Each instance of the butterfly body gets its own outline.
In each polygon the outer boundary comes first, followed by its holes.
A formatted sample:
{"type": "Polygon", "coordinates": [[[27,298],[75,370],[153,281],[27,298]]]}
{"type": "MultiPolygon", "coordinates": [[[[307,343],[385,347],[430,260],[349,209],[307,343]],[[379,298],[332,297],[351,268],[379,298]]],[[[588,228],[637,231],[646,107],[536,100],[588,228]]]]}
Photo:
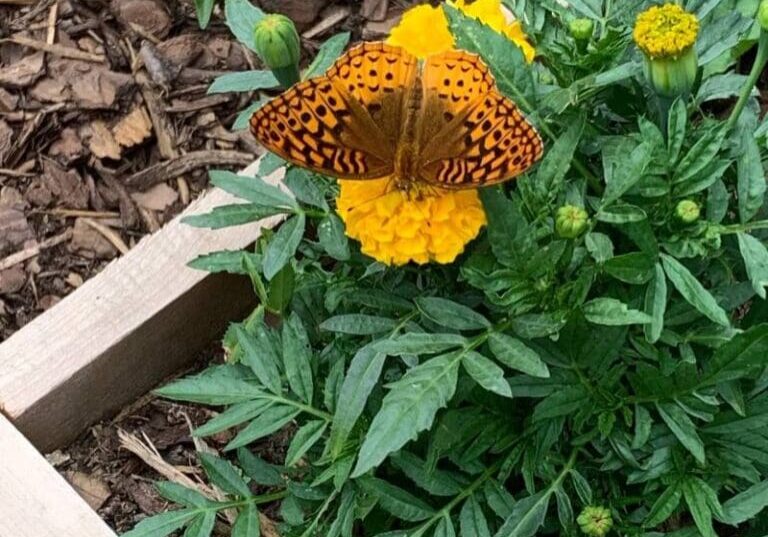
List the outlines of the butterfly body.
{"type": "Polygon", "coordinates": [[[348,51],[322,76],[299,83],[258,110],[251,118],[251,128],[255,136],[269,149],[290,162],[323,174],[349,179],[368,179],[391,177],[398,188],[408,191],[424,184],[448,188],[469,188],[498,183],[516,176],[528,169],[542,154],[542,142],[534,127],[525,119],[515,104],[499,93],[488,69],[479,57],[462,51],[450,51],[419,61],[403,49],[382,43],[364,43],[348,51]]]}

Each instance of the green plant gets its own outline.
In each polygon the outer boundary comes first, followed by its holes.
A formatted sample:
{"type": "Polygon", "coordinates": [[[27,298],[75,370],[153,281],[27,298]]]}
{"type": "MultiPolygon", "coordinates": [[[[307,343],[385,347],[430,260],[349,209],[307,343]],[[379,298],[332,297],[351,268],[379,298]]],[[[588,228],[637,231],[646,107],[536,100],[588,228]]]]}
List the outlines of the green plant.
{"type": "MultiPolygon", "coordinates": [[[[195,268],[249,274],[261,305],[243,321],[232,325],[224,339],[229,362],[158,390],[164,397],[224,407],[221,413],[194,433],[200,437],[235,428],[226,459],[202,456],[208,478],[231,498],[219,503],[174,486],[160,484],[160,492],[184,508],[143,521],[130,535],[159,537],[187,525],[187,535],[208,536],[217,511],[236,510],[235,537],[258,535],[257,505],[279,500],[282,536],[511,536],[602,534],[657,536],[765,535],[768,522],[762,512],[768,501],[768,328],[765,175],[768,123],[760,121],[752,92],[768,45],[755,20],[757,2],[688,0],[685,7],[699,18],[702,30],[696,49],[701,75],[691,94],[663,105],[643,77],[642,59],[632,43],[630,29],[645,1],[571,0],[567,10],[556,0],[507,2],[523,18],[536,41],[539,61],[529,67],[514,44],[454,8],[445,7],[457,45],[483,55],[502,89],[526,111],[548,140],[544,159],[536,169],[507,186],[480,191],[488,222],[487,230],[454,265],[389,268],[360,254],[332,208],[338,187],[330,180],[288,165],[284,182],[292,195],[263,181],[220,171],[211,172],[212,183],[246,200],[188,220],[193,225],[219,228],[281,214],[286,220],[248,252],[218,252],[193,261],[195,268]],[[289,426],[294,433],[282,465],[267,464],[248,449],[254,442],[289,426]],[[594,22],[590,46],[576,48],[568,26],[575,13],[594,22]],[[738,55],[759,38],[758,60],[750,77],[733,71],[738,55]],[[728,117],[719,117],[710,101],[739,96],[728,117]]],[[[260,178],[286,163],[272,156],[261,161],[260,178]]]]}

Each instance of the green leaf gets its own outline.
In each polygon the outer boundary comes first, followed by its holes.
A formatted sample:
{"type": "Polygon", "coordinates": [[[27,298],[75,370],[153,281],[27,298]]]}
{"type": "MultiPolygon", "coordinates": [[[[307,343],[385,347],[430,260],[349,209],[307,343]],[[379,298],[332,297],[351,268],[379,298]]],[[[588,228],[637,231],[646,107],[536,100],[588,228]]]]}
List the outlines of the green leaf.
{"type": "Polygon", "coordinates": [[[261,533],[259,515],[256,506],[252,503],[247,503],[241,510],[232,529],[231,536],[229,537],[260,537],[261,533]]]}
{"type": "Polygon", "coordinates": [[[255,52],[254,43],[253,32],[256,25],[265,15],[262,10],[254,6],[247,0],[225,0],[225,16],[227,25],[238,41],[255,52]]]}
{"type": "Polygon", "coordinates": [[[745,129],[742,138],[742,148],[737,160],[737,187],[739,216],[741,222],[746,222],[752,219],[762,206],[764,202],[766,190],[766,179],[761,160],[761,156],[757,143],[750,130],[745,129]]]}
{"type": "Polygon", "coordinates": [[[506,197],[501,189],[495,188],[486,188],[479,191],[488,222],[488,238],[494,254],[501,264],[511,267],[521,267],[525,265],[532,243],[529,227],[518,206],[506,197]]]}
{"type": "Polygon", "coordinates": [[[234,427],[248,421],[252,420],[274,403],[267,399],[257,399],[233,405],[225,411],[211,419],[202,426],[194,429],[193,436],[203,437],[212,435],[234,427]]]}
{"type": "Polygon", "coordinates": [[[184,526],[190,521],[197,516],[197,510],[183,509],[154,515],[139,522],[134,529],[126,533],[122,534],[122,537],[165,537],[184,526]]]}
{"type": "Polygon", "coordinates": [[[333,419],[329,444],[331,453],[334,458],[338,458],[342,453],[346,441],[355,424],[362,413],[369,396],[379,379],[387,355],[376,351],[370,346],[366,346],[359,350],[352,359],[342,385],[335,414],[333,419]]]}
{"type": "Polygon", "coordinates": [[[581,386],[568,386],[552,393],[536,405],[533,416],[533,420],[537,421],[554,418],[572,413],[581,408],[588,403],[589,399],[588,395],[581,386]]]}
{"type": "Polygon", "coordinates": [[[508,367],[535,377],[544,378],[548,378],[550,374],[547,366],[541,359],[537,352],[533,350],[517,339],[502,333],[492,332],[488,340],[490,349],[499,361],[508,367]]]}
{"type": "Polygon", "coordinates": [[[320,208],[324,211],[330,211],[323,189],[319,185],[320,178],[311,174],[309,171],[298,167],[292,166],[287,171],[283,182],[293,194],[296,199],[308,205],[320,208]]]}
{"type": "Polygon", "coordinates": [[[653,422],[649,411],[643,405],[636,405],[634,416],[635,421],[634,426],[634,436],[632,442],[632,449],[639,449],[643,447],[650,437],[653,422]]]}
{"type": "Polygon", "coordinates": [[[676,403],[658,403],[656,406],[662,419],[682,445],[692,454],[697,461],[703,464],[705,460],[704,445],[697,433],[695,425],[684,411],[676,403]]]}
{"type": "Polygon", "coordinates": [[[686,101],[678,97],[669,109],[668,118],[668,149],[669,161],[673,163],[677,162],[685,137],[688,118],[686,101]]]}
{"type": "Polygon", "coordinates": [[[522,338],[531,339],[540,337],[544,337],[555,334],[566,324],[563,318],[551,313],[542,313],[540,314],[532,313],[518,316],[512,319],[511,326],[514,333],[522,338]]]}
{"type": "Polygon", "coordinates": [[[725,517],[725,522],[732,525],[737,525],[754,519],[764,508],[768,506],[768,481],[762,481],[737,494],[728,500],[723,505],[723,509],[725,517]]]}
{"type": "Polygon", "coordinates": [[[262,178],[245,176],[222,170],[210,170],[210,183],[238,197],[262,206],[283,209],[288,212],[296,210],[297,205],[295,200],[277,187],[266,183],[262,178]]]}
{"type": "Polygon", "coordinates": [[[602,2],[599,0],[569,0],[568,5],[583,16],[593,20],[598,21],[602,19],[602,2]]]}
{"type": "Polygon", "coordinates": [[[435,496],[454,496],[462,492],[464,488],[463,484],[451,473],[441,470],[430,468],[427,462],[413,454],[402,449],[390,458],[392,464],[400,470],[412,481],[419,487],[425,490],[435,496]]]}
{"type": "Polygon", "coordinates": [[[351,477],[357,477],[377,466],[392,452],[401,448],[409,441],[417,437],[418,433],[431,427],[437,411],[445,406],[454,394],[456,387],[458,367],[462,357],[461,352],[453,352],[430,359],[406,372],[401,379],[391,385],[391,389],[384,398],[381,409],[373,419],[359,452],[358,461],[351,477]]]}
{"type": "Polygon", "coordinates": [[[203,375],[197,375],[175,381],[168,385],[155,391],[159,395],[171,399],[213,405],[224,405],[238,403],[261,397],[265,393],[253,383],[232,377],[203,375]]]}
{"type": "Polygon", "coordinates": [[[301,320],[296,312],[292,312],[289,318],[285,319],[282,328],[283,358],[285,371],[291,390],[305,402],[311,405],[314,391],[312,368],[312,358],[313,354],[308,335],[301,320]]]}
{"type": "Polygon", "coordinates": [[[288,212],[290,212],[284,209],[254,204],[234,204],[215,207],[211,212],[204,214],[186,216],[182,218],[182,222],[193,227],[204,228],[217,229],[239,225],[258,221],[264,218],[288,212]]]}
{"type": "Polygon", "coordinates": [[[460,535],[464,536],[483,537],[491,537],[487,521],[481,507],[474,494],[465,501],[462,507],[459,518],[460,526],[460,535]]]}
{"type": "Polygon", "coordinates": [[[209,537],[213,530],[216,521],[217,511],[208,511],[198,516],[187,528],[184,534],[184,537],[209,537]]]}
{"type": "Polygon", "coordinates": [[[300,243],[305,231],[305,215],[302,213],[290,218],[282,224],[270,242],[264,255],[263,262],[263,272],[267,280],[271,280],[290,260],[294,255],[300,243]]]}
{"type": "Polygon", "coordinates": [[[682,497],[682,491],[678,483],[674,483],[667,488],[656,500],[650,510],[644,522],[644,526],[650,528],[654,528],[669,518],[676,509],[679,504],[682,497]]]}
{"type": "Polygon", "coordinates": [[[515,503],[512,513],[497,532],[494,537],[533,537],[544,523],[547,510],[551,494],[548,489],[522,499],[515,503]]]}
{"type": "Polygon", "coordinates": [[[287,264],[270,280],[266,307],[271,311],[281,313],[286,309],[292,300],[295,287],[295,272],[291,264],[287,264]]]}
{"type": "Polygon", "coordinates": [[[301,411],[293,406],[285,405],[273,405],[255,419],[247,426],[238,433],[233,440],[228,443],[224,450],[231,450],[245,446],[257,440],[270,435],[280,430],[294,419],[301,411]]]}
{"type": "Polygon", "coordinates": [[[718,304],[714,297],[707,291],[688,269],[674,258],[665,254],[660,254],[665,273],[676,289],[688,303],[692,305],[695,309],[716,323],[725,326],[729,326],[730,322],[727,314],[718,304]]]}
{"type": "Polygon", "coordinates": [[[163,497],[173,502],[186,507],[203,507],[210,506],[213,502],[196,490],[185,487],[177,483],[168,481],[155,482],[155,487],[163,497]]]}
{"type": "Polygon", "coordinates": [[[698,174],[692,177],[688,180],[677,184],[673,187],[672,194],[673,197],[684,197],[689,196],[707,189],[720,180],[725,172],[731,165],[731,160],[714,160],[710,163],[698,174]]]}
{"type": "Polygon", "coordinates": [[[468,307],[450,300],[437,297],[419,297],[415,301],[421,313],[434,322],[441,326],[457,330],[477,330],[490,327],[490,323],[485,317],[468,307]]]}
{"type": "MultiPolygon", "coordinates": [[[[250,120],[254,113],[262,107],[269,99],[262,98],[251,104],[239,112],[232,126],[232,131],[238,131],[248,129],[250,124],[250,120]]],[[[266,154],[270,155],[271,153],[266,154]]]]}
{"type": "Polygon", "coordinates": [[[321,245],[330,256],[340,261],[347,261],[350,257],[349,242],[345,233],[345,228],[343,223],[337,215],[333,214],[329,214],[328,216],[324,217],[318,226],[318,238],[321,245]]]}
{"type": "Polygon", "coordinates": [[[443,4],[443,8],[447,16],[451,33],[454,37],[457,48],[478,54],[483,58],[490,69],[501,92],[511,98],[526,111],[531,112],[528,105],[533,103],[536,95],[532,72],[521,49],[510,39],[492,29],[475,18],[467,16],[456,8],[448,4],[443,4]]]}
{"type": "Polygon", "coordinates": [[[246,498],[252,496],[250,489],[236,468],[230,462],[226,460],[207,453],[199,453],[202,466],[212,483],[224,491],[228,493],[246,498]]]}
{"type": "Polygon", "coordinates": [[[256,328],[254,335],[250,335],[240,326],[235,325],[234,328],[237,341],[243,351],[242,360],[255,374],[264,387],[276,394],[280,394],[282,390],[282,381],[269,336],[262,326],[256,328]]]}
{"type": "Polygon", "coordinates": [[[279,470],[255,455],[250,450],[240,447],[237,451],[237,457],[240,466],[247,475],[257,484],[268,486],[276,486],[283,485],[284,481],[279,470]]]}
{"type": "Polygon", "coordinates": [[[572,122],[565,132],[559,136],[553,145],[546,153],[537,171],[533,182],[537,190],[547,196],[554,197],[562,187],[564,178],[571,166],[575,152],[584,130],[585,119],[582,114],[577,120],[572,122]]]}
{"type": "Polygon", "coordinates": [[[618,326],[634,324],[642,324],[651,322],[652,318],[647,314],[641,311],[629,308],[626,304],[616,299],[610,298],[597,298],[587,302],[582,306],[582,310],[586,319],[592,323],[610,326],[618,326]]]}
{"type": "Polygon", "coordinates": [[[252,264],[257,267],[261,267],[261,255],[244,251],[233,251],[223,250],[200,256],[188,263],[188,266],[194,269],[207,271],[213,273],[225,272],[233,274],[246,274],[243,264],[244,257],[250,258],[252,264]]]}
{"type": "Polygon", "coordinates": [[[654,272],[651,280],[648,284],[645,294],[644,311],[650,316],[651,321],[643,326],[646,340],[650,343],[655,343],[661,335],[664,324],[664,315],[666,310],[667,300],[667,291],[666,278],[662,266],[657,262],[654,266],[654,272]]]}
{"type": "Polygon", "coordinates": [[[682,183],[687,181],[695,176],[707,166],[717,154],[721,146],[725,136],[725,129],[721,128],[712,128],[707,131],[690,149],[675,168],[676,171],[673,180],[673,184],[682,183]]]}
{"type": "Polygon", "coordinates": [[[252,70],[225,74],[220,76],[215,79],[208,89],[208,94],[212,94],[230,92],[248,92],[257,90],[277,88],[281,85],[270,70],[252,70]]]}
{"type": "Polygon", "coordinates": [[[652,257],[642,252],[634,252],[613,257],[604,263],[604,270],[610,275],[623,282],[631,284],[641,284],[647,282],[653,277],[654,269],[654,261],[652,257]]]}
{"type": "Polygon", "coordinates": [[[464,357],[462,361],[463,366],[467,372],[479,385],[485,389],[505,397],[512,397],[512,393],[509,384],[505,379],[503,369],[484,356],[474,351],[470,351],[464,357]]]}
{"type": "Polygon", "coordinates": [[[613,244],[608,236],[602,233],[596,232],[589,232],[585,237],[585,246],[593,258],[598,263],[604,263],[613,257],[614,253],[614,248],[613,244]]]}
{"type": "Polygon", "coordinates": [[[460,346],[466,345],[468,341],[460,335],[452,334],[412,333],[407,333],[387,339],[374,343],[374,347],[377,351],[392,356],[400,356],[408,354],[431,354],[445,351],[460,346]]]}
{"type": "Polygon", "coordinates": [[[737,234],[740,251],[744,261],[748,276],[754,290],[761,298],[766,299],[766,295],[765,286],[768,286],[768,251],[761,241],[747,233],[739,233],[737,234]]]}
{"type": "Polygon", "coordinates": [[[615,224],[623,224],[642,221],[647,218],[646,213],[639,207],[630,204],[618,203],[608,207],[603,207],[596,213],[595,218],[600,221],[615,224]]]}
{"type": "Polygon", "coordinates": [[[420,499],[401,488],[391,484],[384,480],[372,477],[365,477],[357,481],[362,487],[367,492],[374,495],[378,498],[378,505],[391,514],[402,520],[413,522],[417,522],[429,518],[434,512],[433,508],[420,499]]]}
{"type": "Polygon", "coordinates": [[[324,42],[320,47],[314,59],[303,75],[304,80],[323,74],[336,60],[340,56],[350,39],[350,32],[343,32],[333,36],[324,42]]]}
{"type": "Polygon", "coordinates": [[[398,325],[397,321],[393,319],[382,317],[363,314],[344,314],[328,318],[320,324],[320,329],[333,332],[355,335],[372,335],[391,331],[398,325]]]}
{"type": "Polygon", "coordinates": [[[712,514],[707,500],[707,496],[702,487],[707,485],[698,478],[687,477],[682,483],[682,491],[690,512],[699,531],[703,537],[717,537],[712,524],[712,514]]]}
{"type": "Polygon", "coordinates": [[[215,0],[195,0],[195,6],[196,14],[198,22],[200,29],[204,29],[208,26],[213,9],[215,0]]]}
{"type": "Polygon", "coordinates": [[[758,324],[743,332],[738,334],[717,349],[711,359],[706,363],[703,377],[696,387],[704,387],[739,378],[752,371],[757,370],[765,366],[765,358],[768,354],[768,324],[758,324]]]}
{"type": "Polygon", "coordinates": [[[323,420],[316,420],[308,422],[297,431],[288,448],[285,459],[285,466],[290,467],[295,466],[300,460],[322,436],[329,423],[323,420]]]}
{"type": "Polygon", "coordinates": [[[607,182],[605,191],[601,201],[601,208],[610,206],[641,179],[645,170],[651,161],[652,153],[652,147],[648,142],[643,142],[632,150],[628,156],[624,154],[624,159],[621,164],[615,167],[612,173],[606,176],[611,178],[610,182],[607,182]]]}

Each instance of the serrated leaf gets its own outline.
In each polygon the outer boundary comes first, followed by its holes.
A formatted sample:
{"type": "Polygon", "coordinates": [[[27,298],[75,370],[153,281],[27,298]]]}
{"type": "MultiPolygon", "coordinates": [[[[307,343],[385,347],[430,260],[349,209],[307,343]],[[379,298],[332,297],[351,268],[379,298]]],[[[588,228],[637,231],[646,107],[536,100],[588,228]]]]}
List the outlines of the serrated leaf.
{"type": "Polygon", "coordinates": [[[730,322],[727,314],[718,304],[714,297],[708,292],[686,267],[674,258],[666,254],[661,254],[661,259],[665,273],[676,289],[688,303],[692,305],[695,309],[716,323],[725,326],[729,326],[730,322]]]}
{"type": "Polygon", "coordinates": [[[285,175],[283,182],[297,199],[305,204],[320,208],[325,211],[330,210],[323,191],[318,183],[320,180],[317,176],[313,176],[308,170],[294,166],[289,168],[285,175]]]}
{"type": "Polygon", "coordinates": [[[278,486],[285,483],[278,469],[255,455],[250,450],[240,447],[237,451],[238,462],[245,473],[257,484],[268,486],[278,486]]]}
{"type": "Polygon", "coordinates": [[[314,420],[307,423],[297,431],[287,450],[285,461],[285,466],[290,467],[296,465],[300,460],[312,447],[321,438],[329,422],[322,420],[314,420]]]}
{"type": "Polygon", "coordinates": [[[272,348],[272,343],[262,327],[257,327],[255,335],[248,334],[241,326],[234,325],[237,341],[243,351],[242,360],[245,365],[249,366],[259,380],[267,389],[276,394],[280,394],[282,390],[282,381],[272,348]]]}
{"type": "Polygon", "coordinates": [[[235,438],[228,443],[224,450],[230,450],[245,446],[257,440],[270,435],[278,431],[293,420],[301,412],[293,406],[285,405],[273,405],[251,422],[235,436],[235,438]]]}
{"type": "Polygon", "coordinates": [[[423,315],[439,325],[456,330],[477,330],[489,327],[490,323],[485,317],[466,306],[447,299],[436,297],[420,297],[415,300],[416,304],[423,315]]]}
{"type": "Polygon", "coordinates": [[[617,166],[610,175],[611,181],[607,183],[601,202],[601,212],[603,207],[608,207],[616,201],[642,178],[645,170],[651,161],[652,153],[652,147],[649,143],[643,142],[632,150],[629,155],[624,155],[624,159],[620,166],[617,166]]]}
{"type": "Polygon", "coordinates": [[[766,295],[765,286],[768,286],[768,250],[762,242],[748,233],[737,233],[740,252],[744,261],[748,276],[754,290],[761,298],[765,299],[766,295]]]}
{"type": "Polygon", "coordinates": [[[633,252],[609,258],[605,263],[603,267],[606,273],[623,282],[635,285],[645,283],[653,277],[654,269],[654,261],[652,257],[642,252],[633,252]]]}
{"type": "Polygon", "coordinates": [[[454,334],[412,333],[407,333],[379,341],[374,343],[374,347],[377,351],[392,356],[400,356],[410,354],[420,355],[423,354],[431,354],[445,351],[457,347],[466,345],[469,341],[461,335],[454,334]]]}
{"type": "Polygon", "coordinates": [[[304,80],[323,74],[336,60],[340,56],[350,39],[350,32],[343,32],[333,36],[324,42],[320,47],[312,62],[302,76],[304,80]]]}
{"type": "Polygon", "coordinates": [[[607,207],[603,207],[596,213],[595,218],[600,221],[613,224],[624,224],[642,221],[646,219],[647,215],[641,208],[634,205],[623,203],[617,203],[607,207]]]}
{"type": "Polygon", "coordinates": [[[321,245],[329,255],[335,259],[342,261],[347,261],[350,257],[349,242],[345,233],[344,225],[340,218],[334,214],[330,214],[322,220],[318,226],[318,239],[321,245]]]}
{"type": "Polygon", "coordinates": [[[460,526],[460,535],[464,536],[483,537],[491,537],[487,521],[481,507],[474,494],[465,501],[462,507],[459,518],[460,526]]]}
{"type": "Polygon", "coordinates": [[[268,407],[274,403],[267,399],[255,399],[257,400],[243,402],[233,405],[225,411],[216,416],[200,427],[193,430],[193,436],[203,437],[212,435],[234,427],[248,421],[252,420],[264,411],[268,407]]]}
{"type": "Polygon", "coordinates": [[[697,432],[695,425],[684,411],[679,406],[674,403],[658,403],[656,406],[662,419],[671,431],[680,442],[694,457],[699,462],[703,464],[705,460],[704,446],[702,441],[697,432]]]}
{"type": "Polygon", "coordinates": [[[211,212],[203,214],[186,216],[182,218],[182,222],[193,227],[217,229],[239,225],[258,221],[264,218],[288,212],[284,209],[254,204],[234,204],[215,207],[211,212]]]}
{"type": "Polygon", "coordinates": [[[412,481],[418,486],[434,496],[454,496],[460,493],[464,488],[461,482],[449,472],[437,469],[433,469],[429,468],[427,462],[407,451],[402,450],[392,455],[390,459],[393,465],[403,472],[412,481]]]}
{"type": "Polygon", "coordinates": [[[248,503],[241,510],[232,529],[231,537],[260,537],[261,534],[260,521],[259,515],[257,509],[253,503],[248,503]]]}
{"type": "Polygon", "coordinates": [[[767,185],[758,145],[750,130],[744,129],[745,133],[742,137],[742,148],[737,160],[737,184],[739,217],[741,222],[747,222],[752,219],[762,206],[764,202],[767,185]]]}
{"type": "Polygon", "coordinates": [[[726,523],[733,525],[741,524],[747,521],[752,520],[764,509],[768,506],[768,481],[762,481],[737,494],[728,500],[723,505],[723,509],[726,523]]]}
{"type": "Polygon", "coordinates": [[[375,351],[370,345],[359,350],[352,359],[342,385],[337,407],[333,418],[329,445],[332,456],[336,458],[340,456],[348,436],[364,409],[366,403],[371,392],[378,382],[386,358],[386,354],[375,351]]]}
{"type": "Polygon", "coordinates": [[[236,196],[258,205],[293,211],[297,208],[295,200],[277,187],[266,183],[262,178],[238,175],[224,170],[211,170],[209,174],[211,184],[236,196]]]}
{"type": "Polygon", "coordinates": [[[485,389],[505,397],[512,397],[511,387],[504,377],[504,370],[497,365],[492,361],[484,356],[474,351],[470,351],[464,357],[462,361],[463,366],[467,372],[479,385],[485,389]]]}
{"type": "Polygon", "coordinates": [[[261,255],[244,251],[236,251],[222,250],[199,256],[187,264],[191,268],[205,271],[213,273],[225,272],[233,274],[246,274],[243,264],[243,257],[249,257],[253,266],[261,267],[261,255]]]}
{"type": "Polygon", "coordinates": [[[122,534],[122,537],[165,537],[184,526],[197,515],[197,510],[183,509],[154,515],[139,522],[134,529],[126,533],[122,534]]]}
{"type": "Polygon", "coordinates": [[[685,99],[677,98],[670,108],[668,114],[668,147],[669,161],[674,164],[679,156],[685,137],[687,125],[687,108],[685,99]]]}
{"type": "Polygon", "coordinates": [[[585,303],[582,307],[582,310],[586,319],[590,322],[608,326],[618,326],[634,324],[642,324],[651,322],[652,318],[644,312],[630,308],[625,304],[617,299],[609,298],[597,298],[585,303]]]}
{"type": "Polygon", "coordinates": [[[703,378],[698,382],[697,387],[704,387],[727,381],[736,379],[750,372],[765,366],[765,358],[768,354],[768,324],[758,324],[743,332],[738,334],[717,349],[712,357],[705,365],[703,378]]]}
{"type": "Polygon", "coordinates": [[[367,492],[375,495],[378,499],[378,504],[386,511],[400,519],[412,522],[417,522],[429,518],[434,512],[433,508],[420,499],[401,488],[381,479],[370,477],[366,477],[357,481],[367,492]]]}
{"type": "Polygon", "coordinates": [[[225,13],[226,23],[230,30],[235,36],[239,42],[256,52],[254,48],[253,31],[256,25],[265,15],[263,11],[252,4],[247,0],[225,0],[225,13]]]}
{"type": "Polygon", "coordinates": [[[290,260],[294,255],[303,237],[305,229],[305,214],[299,213],[284,222],[272,238],[265,252],[263,259],[263,269],[264,275],[267,280],[271,280],[290,260]]]}
{"type": "Polygon", "coordinates": [[[384,317],[362,314],[344,314],[328,318],[320,324],[320,329],[335,332],[354,335],[371,335],[391,331],[397,326],[398,322],[394,319],[384,317]]]}
{"type": "Polygon", "coordinates": [[[548,378],[550,375],[548,367],[541,359],[538,353],[527,346],[521,341],[505,334],[494,332],[488,338],[489,346],[495,357],[508,367],[535,377],[544,378],[548,378]]]}
{"type": "Polygon", "coordinates": [[[217,77],[209,87],[207,93],[212,94],[230,92],[248,92],[257,90],[277,88],[281,85],[270,70],[251,70],[232,73],[228,73],[217,77]]]}
{"type": "Polygon", "coordinates": [[[430,359],[406,372],[401,379],[391,385],[391,389],[384,398],[381,409],[373,419],[359,452],[358,462],[351,477],[357,477],[377,466],[392,452],[397,450],[416,437],[418,433],[430,427],[438,410],[446,405],[455,392],[459,363],[462,357],[461,352],[454,352],[430,359]]]}
{"type": "Polygon", "coordinates": [[[209,537],[213,530],[216,519],[216,511],[209,511],[198,516],[187,528],[184,534],[184,537],[209,537]]]}
{"type": "Polygon", "coordinates": [[[552,147],[546,152],[542,161],[538,168],[533,183],[537,191],[546,196],[556,196],[562,187],[564,178],[571,166],[575,152],[584,130],[585,118],[581,114],[575,121],[571,122],[565,132],[557,138],[552,147]]]}
{"type": "Polygon", "coordinates": [[[654,271],[653,276],[646,289],[644,301],[644,310],[651,318],[650,322],[645,324],[643,328],[646,340],[650,343],[655,343],[660,338],[664,324],[664,319],[667,303],[667,292],[666,277],[662,267],[657,261],[654,266],[654,271]]]}
{"type": "Polygon", "coordinates": [[[699,531],[703,537],[717,537],[712,524],[712,514],[705,493],[702,489],[702,483],[701,479],[688,477],[682,481],[682,491],[690,512],[699,531]]]}
{"type": "Polygon", "coordinates": [[[158,395],[171,399],[214,405],[221,405],[234,404],[255,399],[264,395],[263,391],[253,383],[236,378],[220,376],[198,375],[175,381],[170,384],[155,391],[158,395]]]}
{"type": "Polygon", "coordinates": [[[588,395],[581,386],[569,386],[561,389],[552,393],[535,406],[533,417],[533,421],[538,421],[557,417],[569,414],[574,412],[588,402],[589,398],[588,395]]]}
{"type": "Polygon", "coordinates": [[[238,471],[230,462],[226,460],[207,453],[199,453],[202,466],[211,482],[226,492],[243,497],[249,497],[252,495],[248,486],[238,471]]]}
{"type": "Polygon", "coordinates": [[[185,487],[177,483],[169,481],[161,481],[155,483],[155,487],[162,496],[170,501],[186,507],[203,507],[210,506],[213,502],[196,490],[185,487]]]}
{"type": "Polygon", "coordinates": [[[312,404],[314,389],[312,369],[312,358],[313,354],[308,335],[300,317],[293,311],[290,316],[284,321],[282,329],[283,357],[284,367],[290,388],[297,395],[306,403],[312,404]]]}
{"type": "Polygon", "coordinates": [[[444,514],[440,519],[435,529],[434,537],[456,537],[455,528],[451,519],[448,514],[444,514]]]}
{"type": "Polygon", "coordinates": [[[645,519],[644,526],[650,528],[654,528],[669,518],[678,506],[682,497],[682,491],[678,483],[674,483],[658,496],[645,519]]]}
{"type": "Polygon", "coordinates": [[[634,434],[631,447],[634,449],[640,449],[645,445],[650,437],[653,421],[649,411],[643,405],[636,405],[634,415],[634,434]]]}
{"type": "Polygon", "coordinates": [[[718,152],[726,134],[725,129],[721,128],[714,128],[707,131],[690,149],[675,168],[676,172],[673,178],[673,184],[682,183],[689,180],[703,170],[712,160],[718,152]]]}
{"type": "Polygon", "coordinates": [[[614,248],[613,244],[608,236],[602,233],[596,232],[589,232],[585,237],[585,246],[597,263],[603,263],[612,258],[614,254],[614,248]]]}
{"type": "Polygon", "coordinates": [[[520,500],[514,505],[512,513],[505,521],[494,537],[533,537],[537,532],[544,522],[550,498],[550,491],[542,491],[533,495],[520,500]]]}

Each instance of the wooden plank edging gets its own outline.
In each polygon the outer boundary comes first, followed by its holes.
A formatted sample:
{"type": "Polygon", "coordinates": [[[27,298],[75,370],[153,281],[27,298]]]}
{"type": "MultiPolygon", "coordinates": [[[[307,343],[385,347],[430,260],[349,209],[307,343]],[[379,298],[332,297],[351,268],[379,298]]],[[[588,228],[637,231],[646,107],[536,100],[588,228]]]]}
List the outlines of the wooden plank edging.
{"type": "Polygon", "coordinates": [[[114,533],[43,457],[6,418],[0,415],[0,537],[116,537],[114,533]]]}
{"type": "MultiPolygon", "coordinates": [[[[0,345],[0,410],[43,453],[67,444],[89,425],[115,412],[194,359],[196,354],[222,332],[228,323],[242,314],[253,304],[253,293],[247,278],[223,274],[211,275],[187,267],[186,263],[201,254],[224,249],[240,249],[254,242],[264,227],[274,226],[282,217],[272,217],[257,223],[216,231],[197,229],[180,222],[181,217],[208,211],[215,206],[239,201],[219,189],[212,189],[155,234],[145,238],[124,256],[116,260],[53,308],[41,315],[0,345]]],[[[281,182],[283,170],[279,170],[267,180],[274,184],[281,182]]],[[[253,175],[258,163],[254,164],[241,173],[253,175]]]]}

